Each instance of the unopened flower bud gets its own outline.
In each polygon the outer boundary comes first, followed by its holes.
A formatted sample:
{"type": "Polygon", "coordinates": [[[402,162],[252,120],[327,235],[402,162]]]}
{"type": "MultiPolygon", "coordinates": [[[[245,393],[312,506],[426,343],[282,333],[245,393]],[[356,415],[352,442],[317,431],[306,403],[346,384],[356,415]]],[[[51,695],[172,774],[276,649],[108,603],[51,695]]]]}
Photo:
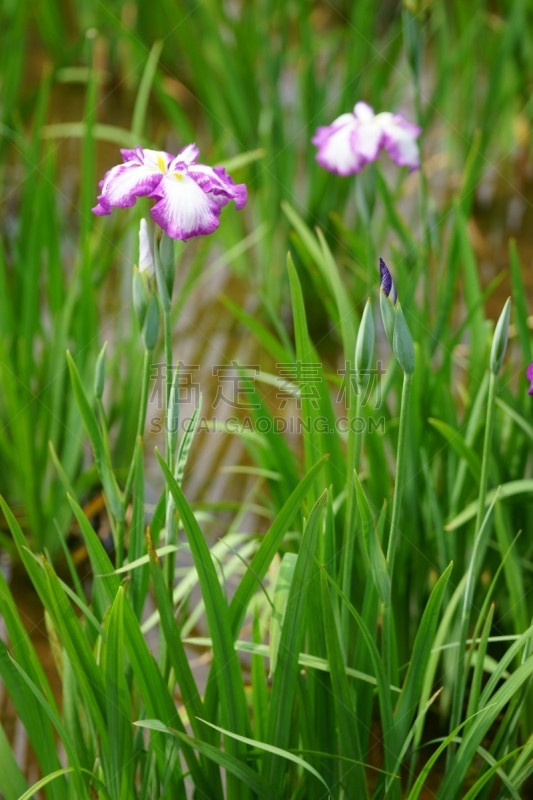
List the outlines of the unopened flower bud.
{"type": "Polygon", "coordinates": [[[492,344],[490,360],[490,370],[496,376],[499,374],[505,354],[507,346],[508,334],[511,310],[511,298],[508,298],[496,326],[492,344]]]}
{"type": "Polygon", "coordinates": [[[380,306],[385,332],[398,362],[406,374],[413,374],[415,365],[415,357],[413,340],[398,299],[396,289],[391,274],[384,261],[380,257],[380,277],[381,283],[380,306]]]}
{"type": "Polygon", "coordinates": [[[139,273],[146,273],[151,278],[155,273],[154,263],[149,239],[148,228],[146,220],[144,218],[140,220],[139,237],[139,273]]]}
{"type": "Polygon", "coordinates": [[[374,340],[375,336],[371,302],[368,299],[363,313],[357,337],[355,353],[355,364],[357,379],[360,384],[365,374],[368,374],[372,366],[372,362],[374,347],[374,340]]]}
{"type": "Polygon", "coordinates": [[[382,258],[380,258],[380,283],[381,289],[384,294],[394,306],[397,303],[397,293],[390,271],[382,258]]]}

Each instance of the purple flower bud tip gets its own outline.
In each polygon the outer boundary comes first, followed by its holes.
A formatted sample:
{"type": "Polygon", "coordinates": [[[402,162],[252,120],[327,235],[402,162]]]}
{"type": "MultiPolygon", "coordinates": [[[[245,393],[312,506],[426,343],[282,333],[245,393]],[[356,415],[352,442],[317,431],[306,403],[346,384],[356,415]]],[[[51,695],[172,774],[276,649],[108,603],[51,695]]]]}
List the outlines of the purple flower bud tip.
{"type": "Polygon", "coordinates": [[[390,272],[383,259],[380,257],[380,270],[381,288],[387,298],[390,296],[392,302],[394,306],[397,301],[397,294],[393,280],[390,272]]]}
{"type": "Polygon", "coordinates": [[[530,363],[526,371],[526,377],[530,382],[530,386],[528,392],[529,395],[533,395],[533,363],[530,363]]]}

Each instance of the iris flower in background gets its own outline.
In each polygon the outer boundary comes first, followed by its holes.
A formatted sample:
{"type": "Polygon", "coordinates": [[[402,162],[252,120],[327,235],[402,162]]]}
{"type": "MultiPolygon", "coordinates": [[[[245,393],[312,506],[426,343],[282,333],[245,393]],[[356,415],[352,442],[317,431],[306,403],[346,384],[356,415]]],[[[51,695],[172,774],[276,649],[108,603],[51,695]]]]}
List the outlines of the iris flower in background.
{"type": "Polygon", "coordinates": [[[156,151],[137,147],[133,150],[121,150],[124,162],[108,171],[100,184],[101,192],[93,212],[98,215],[109,215],[113,206],[122,208],[134,206],[137,197],[148,196],[157,201],[151,210],[151,214],[156,223],[172,238],[186,240],[194,236],[210,234],[218,228],[221,209],[233,199],[238,211],[246,204],[247,190],[244,184],[236,184],[222,167],[210,167],[196,162],[200,151],[194,143],[183,148],[176,157],[163,151],[156,151]]]}
{"type": "Polygon", "coordinates": [[[321,166],[331,172],[344,176],[352,175],[360,171],[366,164],[376,160],[381,150],[385,149],[398,166],[407,166],[412,171],[420,168],[420,154],[416,140],[422,131],[420,127],[405,120],[401,115],[383,111],[375,116],[372,107],[363,102],[357,102],[352,113],[346,113],[337,118],[331,125],[318,128],[311,142],[318,147],[316,159],[321,166]]]}
{"type": "Polygon", "coordinates": [[[533,395],[533,363],[531,363],[527,368],[526,373],[526,377],[530,382],[530,386],[528,392],[529,395],[533,395]]]}

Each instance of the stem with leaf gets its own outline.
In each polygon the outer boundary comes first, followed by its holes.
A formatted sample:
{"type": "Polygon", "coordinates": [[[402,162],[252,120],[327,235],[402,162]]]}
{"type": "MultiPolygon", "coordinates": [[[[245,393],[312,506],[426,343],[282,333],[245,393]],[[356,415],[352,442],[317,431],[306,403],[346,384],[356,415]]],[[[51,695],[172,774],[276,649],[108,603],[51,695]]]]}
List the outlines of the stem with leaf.
{"type": "MultiPolygon", "coordinates": [[[[454,729],[459,723],[466,690],[465,652],[476,578],[482,566],[488,538],[490,513],[495,502],[496,497],[487,513],[486,508],[486,501],[491,450],[495,416],[495,405],[497,380],[506,351],[511,309],[510,297],[506,303],[496,326],[492,344],[490,360],[490,373],[484,441],[477,512],[474,534],[474,544],[467,574],[468,578],[464,597],[454,689],[450,722],[450,730],[454,729]]],[[[448,760],[451,759],[455,748],[452,744],[448,752],[448,760]]]]}
{"type": "Polygon", "coordinates": [[[401,402],[398,444],[397,448],[396,477],[392,508],[391,524],[387,552],[387,563],[389,574],[392,581],[394,562],[399,536],[399,527],[402,493],[405,482],[407,445],[406,447],[410,401],[412,385],[412,374],[404,373],[401,402]]]}
{"type": "MultiPolygon", "coordinates": [[[[136,441],[143,437],[148,401],[149,380],[152,362],[153,351],[145,348],[144,352],[140,403],[138,420],[136,437],[136,441]]],[[[126,509],[128,504],[134,477],[135,462],[134,458],[132,458],[125,486],[123,497],[123,501],[124,509],[126,509]]]]}
{"type": "MultiPolygon", "coordinates": [[[[353,423],[360,417],[363,404],[361,400],[363,387],[367,388],[369,379],[371,380],[375,333],[372,312],[371,301],[367,300],[359,328],[356,342],[355,355],[355,376],[357,387],[353,386],[350,375],[347,390],[347,394],[353,415],[350,416],[350,426],[348,454],[346,512],[345,523],[345,541],[343,553],[343,568],[342,587],[346,596],[350,597],[353,568],[353,558],[355,543],[355,523],[356,519],[355,502],[354,471],[359,469],[363,433],[356,430],[353,423]]],[[[341,609],[341,641],[347,643],[349,639],[349,631],[350,617],[349,610],[344,603],[341,609]]]]}
{"type": "MultiPolygon", "coordinates": [[[[175,424],[175,393],[176,379],[173,360],[171,302],[175,273],[173,242],[164,231],[157,229],[155,244],[155,268],[157,284],[163,312],[164,331],[165,377],[166,417],[165,421],[166,433],[165,441],[166,445],[166,462],[170,471],[173,471],[174,450],[177,438],[177,432],[175,424]]],[[[166,509],[165,516],[166,544],[175,544],[175,529],[174,520],[175,508],[172,496],[167,485],[166,490],[166,509]]],[[[170,593],[172,592],[174,573],[174,553],[166,555],[164,566],[165,579],[170,593]]]]}
{"type": "MultiPolygon", "coordinates": [[[[404,373],[400,410],[400,418],[397,453],[395,486],[393,500],[391,524],[387,552],[387,568],[391,585],[393,575],[394,563],[400,532],[399,526],[403,488],[405,484],[407,449],[407,436],[412,380],[415,367],[415,356],[413,340],[400,304],[392,277],[384,261],[380,259],[381,290],[380,295],[380,306],[385,332],[394,354],[404,373]]],[[[393,637],[392,598],[389,604],[383,607],[383,655],[389,679],[397,677],[392,675],[392,645],[393,637]]]]}

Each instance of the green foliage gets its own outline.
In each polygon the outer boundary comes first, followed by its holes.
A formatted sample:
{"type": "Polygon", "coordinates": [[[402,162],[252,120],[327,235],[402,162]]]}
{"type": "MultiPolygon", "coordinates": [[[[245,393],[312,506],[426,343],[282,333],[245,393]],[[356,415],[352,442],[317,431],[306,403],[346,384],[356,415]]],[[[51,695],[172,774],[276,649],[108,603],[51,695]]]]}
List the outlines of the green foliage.
{"type": "MultiPolygon", "coordinates": [[[[0,12],[5,41],[0,49],[0,158],[4,223],[0,246],[0,485],[3,520],[0,544],[30,579],[42,606],[59,679],[60,697],[41,664],[8,581],[0,571],[0,610],[6,635],[0,642],[0,678],[33,747],[39,774],[29,780],[15,757],[7,727],[0,726],[0,793],[9,800],[39,796],[61,800],[108,800],[302,798],[417,800],[431,778],[442,800],[527,796],[533,771],[531,543],[533,414],[523,374],[533,352],[521,240],[506,242],[512,303],[495,294],[503,275],[485,285],[477,236],[477,190],[490,168],[504,179],[521,171],[531,148],[515,131],[532,125],[532,2],[403,2],[403,9],[366,0],[340,5],[273,2],[191,4],[178,0],[67,3],[5,0],[0,12]],[[250,400],[252,429],[239,431],[249,459],[238,473],[256,481],[248,499],[198,508],[185,473],[192,464],[203,409],[201,397],[183,432],[167,431],[165,457],[149,452],[145,435],[151,365],[162,359],[173,368],[177,332],[200,290],[223,264],[231,272],[235,296],[221,298],[227,313],[260,353],[261,381],[240,376],[250,400]],[[119,147],[177,148],[196,139],[207,163],[223,165],[248,186],[250,200],[242,215],[226,208],[217,234],[175,251],[172,239],[155,236],[156,288],[135,269],[139,220],[146,203],[98,221],[91,213],[101,167],[119,147]],[[381,160],[347,180],[318,167],[310,135],[360,100],[404,114],[422,126],[423,172],[410,176],[381,160]],[[294,385],[303,433],[289,439],[275,427],[273,363],[318,364],[313,395],[294,385]],[[379,290],[377,262],[383,252],[403,303],[393,307],[379,290]],[[107,550],[85,503],[102,493],[113,548],[107,550]],[[90,559],[90,581],[79,573],[67,538],[76,530],[90,559]],[[191,662],[191,647],[204,649],[210,664],[202,681],[191,662]],[[24,63],[29,46],[35,49],[42,75],[24,63]],[[65,96],[75,97],[72,114],[61,115],[65,96]],[[446,191],[436,192],[435,172],[447,177],[446,191]],[[186,552],[193,560],[185,569],[175,558],[186,552]],[[386,370],[373,380],[378,358],[386,370]]],[[[166,383],[167,421],[180,421],[178,373],[166,383]]]]}

